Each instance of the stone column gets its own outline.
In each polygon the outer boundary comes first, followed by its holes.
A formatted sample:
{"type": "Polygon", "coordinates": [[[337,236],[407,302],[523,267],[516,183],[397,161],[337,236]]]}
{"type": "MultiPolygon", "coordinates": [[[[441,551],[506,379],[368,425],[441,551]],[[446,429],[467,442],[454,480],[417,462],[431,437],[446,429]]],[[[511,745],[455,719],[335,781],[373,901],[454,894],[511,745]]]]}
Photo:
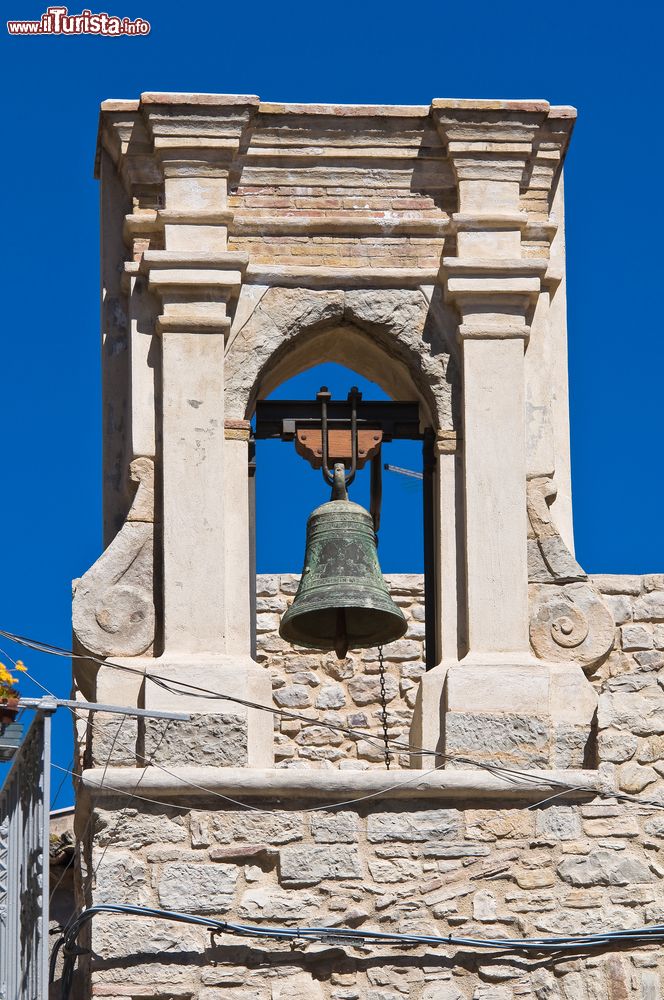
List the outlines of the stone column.
{"type": "Polygon", "coordinates": [[[521,187],[533,165],[535,145],[550,112],[547,102],[473,102],[440,100],[432,103],[432,114],[447,150],[457,184],[458,208],[450,220],[457,239],[456,255],[443,258],[442,278],[446,300],[458,308],[463,380],[463,506],[467,651],[458,662],[445,660],[423,687],[422,728],[433,728],[434,707],[444,715],[439,746],[442,752],[540,767],[549,765],[554,756],[555,726],[572,693],[579,721],[589,721],[593,708],[592,693],[576,665],[548,665],[531,654],[529,639],[526,484],[528,475],[525,353],[538,304],[545,309],[549,301],[539,301],[549,258],[524,254],[521,237],[529,219],[521,207],[521,187]]]}
{"type": "Polygon", "coordinates": [[[463,416],[468,638],[470,655],[528,653],[528,631],[525,403],[524,346],[529,334],[529,317],[540,291],[540,280],[547,263],[521,259],[521,231],[527,220],[519,208],[520,184],[537,127],[545,120],[549,105],[532,102],[483,107],[475,101],[470,116],[464,102],[435,101],[433,107],[438,127],[446,143],[458,186],[458,210],[452,220],[457,236],[457,257],[444,259],[446,298],[459,308],[463,375],[463,416]]]}
{"type": "MultiPolygon", "coordinates": [[[[161,340],[160,446],[162,531],[163,647],[156,671],[224,694],[269,703],[271,692],[268,675],[250,659],[249,550],[247,488],[247,429],[226,428],[224,409],[224,354],[233,303],[237,300],[247,262],[246,255],[227,251],[227,229],[231,216],[227,208],[228,173],[257,99],[181,95],[181,100],[161,102],[161,95],[143,95],[140,102],[164,177],[164,206],[157,213],[164,249],[145,251],[139,266],[161,306],[156,328],[161,340]]],[[[207,738],[219,763],[269,763],[271,759],[271,719],[230,702],[174,696],[148,681],[145,690],[146,705],[222,715],[224,722],[217,741],[207,738]]],[[[200,743],[192,734],[193,764],[200,743]]]]}

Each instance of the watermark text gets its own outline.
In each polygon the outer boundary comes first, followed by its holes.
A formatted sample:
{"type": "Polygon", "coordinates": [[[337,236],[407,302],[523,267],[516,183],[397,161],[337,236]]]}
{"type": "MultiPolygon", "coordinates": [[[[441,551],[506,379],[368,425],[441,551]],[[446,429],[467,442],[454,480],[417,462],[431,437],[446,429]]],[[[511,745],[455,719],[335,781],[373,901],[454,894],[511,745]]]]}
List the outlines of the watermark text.
{"type": "Polygon", "coordinates": [[[7,32],[12,35],[83,35],[99,35],[111,37],[132,36],[144,36],[150,33],[151,27],[149,22],[141,18],[131,19],[127,17],[118,17],[104,12],[94,13],[88,9],[84,9],[78,14],[69,14],[67,6],[50,6],[42,15],[39,21],[7,21],[7,32]]]}

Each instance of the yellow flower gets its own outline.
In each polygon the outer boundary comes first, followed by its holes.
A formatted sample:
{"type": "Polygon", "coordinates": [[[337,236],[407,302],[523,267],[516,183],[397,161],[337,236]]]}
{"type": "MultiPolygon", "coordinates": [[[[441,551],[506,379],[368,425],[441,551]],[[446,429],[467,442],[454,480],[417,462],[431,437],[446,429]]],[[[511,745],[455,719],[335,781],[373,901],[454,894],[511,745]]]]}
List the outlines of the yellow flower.
{"type": "Polygon", "coordinates": [[[20,658],[15,664],[14,668],[15,670],[23,673],[27,672],[27,668],[23,662],[20,658]]]}
{"type": "Polygon", "coordinates": [[[9,684],[13,684],[15,679],[12,675],[8,670],[4,664],[0,663],[0,682],[4,682],[9,684]]]}

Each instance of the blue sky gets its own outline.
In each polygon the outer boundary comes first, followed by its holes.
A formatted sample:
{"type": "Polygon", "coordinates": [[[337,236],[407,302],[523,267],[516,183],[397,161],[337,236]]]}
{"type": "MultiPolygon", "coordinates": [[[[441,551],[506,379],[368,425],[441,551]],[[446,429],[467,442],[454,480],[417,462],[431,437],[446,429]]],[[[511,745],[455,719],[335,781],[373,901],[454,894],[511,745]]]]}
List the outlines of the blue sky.
{"type": "MultiPolygon", "coordinates": [[[[99,102],[108,97],[133,98],[145,90],[254,93],[269,101],[426,104],[434,97],[541,97],[580,109],[566,170],[569,326],[573,477],[577,555],[587,571],[637,573],[664,569],[662,420],[661,198],[662,131],[660,127],[662,12],[655,4],[558,3],[553,6],[519,2],[422,2],[411,7],[382,0],[326,5],[256,1],[247,8],[218,2],[174,4],[149,0],[105,0],[102,10],[152,22],[149,37],[122,39],[71,37],[11,38],[1,33],[4,155],[1,162],[3,204],[2,473],[0,532],[2,559],[0,627],[70,646],[70,581],[94,563],[101,547],[101,476],[98,269],[98,190],[92,174],[99,102]]],[[[286,553],[299,563],[305,514],[323,492],[311,477],[290,511],[292,534],[258,536],[262,567],[276,569],[286,553]]],[[[0,643],[11,656],[23,655],[35,676],[58,694],[69,693],[69,664],[0,643]]],[[[387,569],[415,568],[410,553],[418,544],[397,546],[386,525],[380,552],[387,569]]],[[[70,719],[62,711],[56,723],[55,760],[67,766],[71,757],[70,719]]],[[[6,0],[6,18],[39,18],[45,6],[30,0],[6,0]]],[[[415,511],[420,501],[416,490],[393,480],[394,501],[415,511]]],[[[337,394],[360,380],[329,370],[326,377],[337,394]]],[[[323,380],[315,373],[298,381],[299,394],[312,395],[323,380]]],[[[387,460],[406,466],[418,458],[405,448],[387,460]]],[[[66,787],[58,803],[65,804],[71,794],[66,787]]]]}

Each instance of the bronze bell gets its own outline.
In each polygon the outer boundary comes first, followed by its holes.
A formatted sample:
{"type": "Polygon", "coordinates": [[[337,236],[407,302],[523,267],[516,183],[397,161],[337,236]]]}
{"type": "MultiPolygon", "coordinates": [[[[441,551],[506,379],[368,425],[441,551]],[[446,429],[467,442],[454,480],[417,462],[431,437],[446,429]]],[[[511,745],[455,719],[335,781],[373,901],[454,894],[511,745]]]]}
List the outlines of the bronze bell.
{"type": "Polygon", "coordinates": [[[391,599],[378,562],[375,533],[371,515],[361,506],[348,500],[342,475],[340,481],[337,466],[332,500],[316,508],[308,519],[304,566],[296,595],[292,604],[282,617],[279,631],[282,638],[293,644],[326,651],[334,650],[341,660],[350,648],[364,648],[386,644],[401,638],[407,630],[407,623],[402,611],[391,599]]]}

